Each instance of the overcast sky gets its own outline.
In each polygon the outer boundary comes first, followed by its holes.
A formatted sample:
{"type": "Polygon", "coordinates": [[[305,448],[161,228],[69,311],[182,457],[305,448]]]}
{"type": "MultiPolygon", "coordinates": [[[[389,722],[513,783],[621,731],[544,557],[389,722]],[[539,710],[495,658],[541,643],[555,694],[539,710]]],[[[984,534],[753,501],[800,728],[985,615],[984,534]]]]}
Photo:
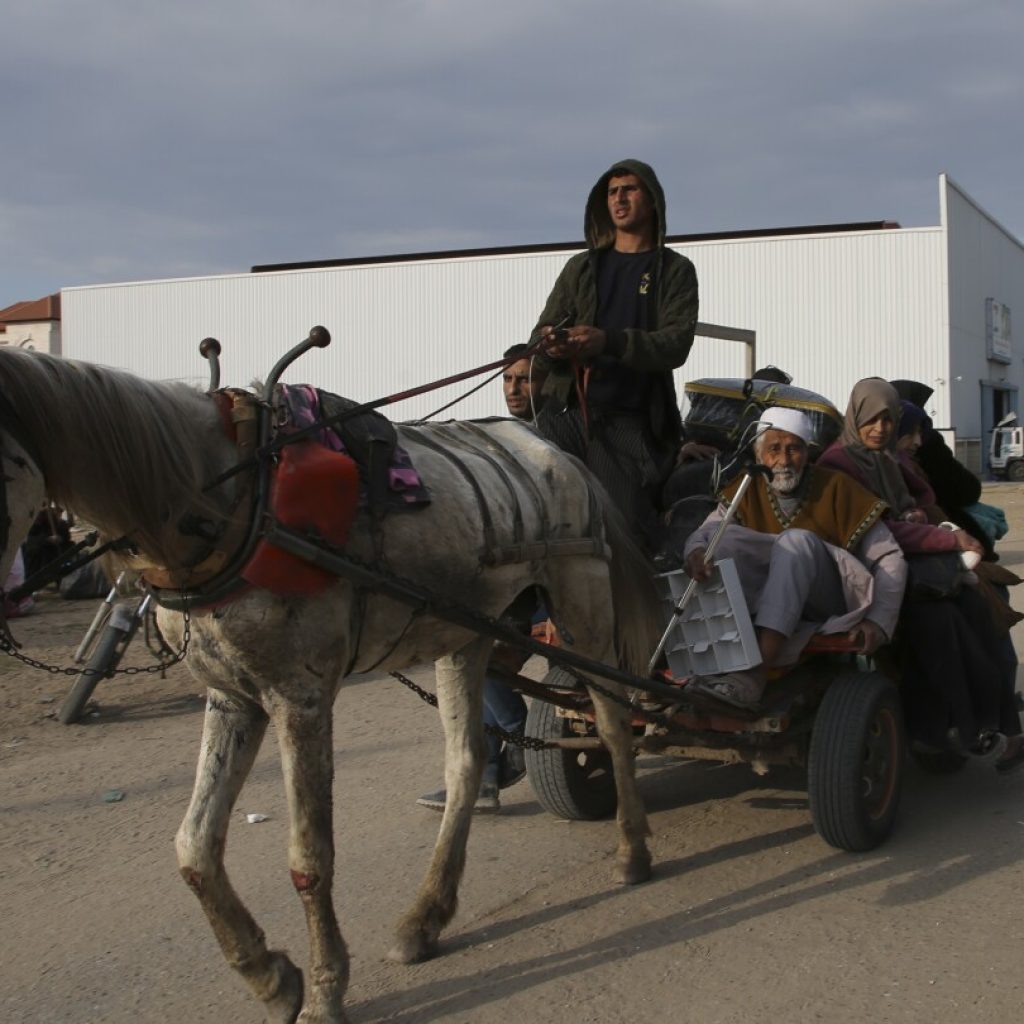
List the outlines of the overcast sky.
{"type": "Polygon", "coordinates": [[[939,223],[937,176],[943,170],[1016,237],[1024,237],[1024,4],[1013,0],[342,0],[159,2],[150,0],[0,0],[3,47],[0,56],[0,307],[80,284],[245,271],[253,264],[575,240],[582,236],[582,207],[591,183],[615,160],[630,155],[652,162],[666,188],[670,232],[683,233],[887,219],[909,226],[939,223]]]}

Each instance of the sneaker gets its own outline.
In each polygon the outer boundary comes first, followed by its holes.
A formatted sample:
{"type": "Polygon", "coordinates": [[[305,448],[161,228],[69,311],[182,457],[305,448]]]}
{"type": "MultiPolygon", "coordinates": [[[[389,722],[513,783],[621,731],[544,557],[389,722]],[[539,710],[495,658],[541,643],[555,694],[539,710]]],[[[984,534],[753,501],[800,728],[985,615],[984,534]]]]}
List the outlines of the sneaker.
{"type": "Polygon", "coordinates": [[[505,743],[502,749],[499,770],[499,789],[509,788],[521,780],[526,774],[525,753],[524,748],[515,744],[505,743]]]}
{"type": "Polygon", "coordinates": [[[976,744],[970,748],[969,753],[983,762],[995,764],[1006,755],[1009,743],[1006,736],[1000,732],[990,731],[984,731],[979,734],[976,744]]]}
{"type": "Polygon", "coordinates": [[[999,774],[1004,775],[1013,773],[1024,767],[1024,740],[1019,736],[1009,737],[1007,741],[1007,747],[1002,756],[995,761],[995,769],[999,774]]]}
{"type": "MultiPolygon", "coordinates": [[[[500,811],[500,803],[498,789],[498,785],[492,782],[484,781],[481,785],[479,793],[473,808],[473,813],[496,813],[500,811]]],[[[446,790],[442,789],[433,793],[424,795],[417,799],[416,803],[427,808],[443,812],[446,805],[446,790]]]]}

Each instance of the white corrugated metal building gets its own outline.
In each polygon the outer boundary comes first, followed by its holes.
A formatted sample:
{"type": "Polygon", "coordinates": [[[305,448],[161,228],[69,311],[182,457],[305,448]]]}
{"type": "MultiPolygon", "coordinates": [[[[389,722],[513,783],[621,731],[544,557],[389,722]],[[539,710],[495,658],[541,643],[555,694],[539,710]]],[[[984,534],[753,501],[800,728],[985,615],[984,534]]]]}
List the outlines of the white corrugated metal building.
{"type": "MultiPolygon", "coordinates": [[[[1013,346],[1009,311],[1024,308],[1024,246],[945,175],[939,176],[939,225],[912,229],[880,224],[675,238],[672,245],[695,261],[700,281],[702,322],[756,331],[756,363],[774,363],[793,374],[795,383],[827,395],[842,409],[853,382],[868,375],[918,379],[936,388],[929,410],[938,426],[954,428],[963,454],[976,455],[978,441],[1004,412],[1017,409],[1024,362],[1013,346]]],[[[257,273],[71,288],[62,291],[64,355],[119,366],[152,378],[206,381],[197,343],[210,334],[223,342],[224,384],[245,384],[267,371],[314,324],[325,324],[335,337],[330,349],[309,353],[285,375],[286,381],[309,381],[365,402],[496,359],[507,346],[526,338],[561,266],[576,248],[571,246],[296,265],[257,273]]],[[[677,380],[744,375],[746,351],[736,343],[699,337],[677,380]]],[[[423,416],[470,387],[472,382],[397,404],[388,413],[399,420],[423,416]]],[[[450,415],[469,417],[504,412],[497,382],[459,404],[450,415]]]]}

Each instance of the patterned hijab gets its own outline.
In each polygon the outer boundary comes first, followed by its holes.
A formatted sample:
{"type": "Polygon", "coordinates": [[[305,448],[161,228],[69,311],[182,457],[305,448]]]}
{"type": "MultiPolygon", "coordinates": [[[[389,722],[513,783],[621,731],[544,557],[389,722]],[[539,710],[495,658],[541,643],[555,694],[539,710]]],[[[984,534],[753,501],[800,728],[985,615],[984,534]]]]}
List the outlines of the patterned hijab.
{"type": "Polygon", "coordinates": [[[898,429],[902,411],[899,396],[894,387],[881,378],[874,377],[861,380],[853,387],[844,419],[844,425],[840,439],[850,459],[864,475],[868,488],[886,503],[897,517],[916,504],[908,490],[895,454],[897,429],[894,429],[890,443],[885,450],[875,451],[865,447],[860,438],[859,429],[883,412],[887,411],[898,429]]]}

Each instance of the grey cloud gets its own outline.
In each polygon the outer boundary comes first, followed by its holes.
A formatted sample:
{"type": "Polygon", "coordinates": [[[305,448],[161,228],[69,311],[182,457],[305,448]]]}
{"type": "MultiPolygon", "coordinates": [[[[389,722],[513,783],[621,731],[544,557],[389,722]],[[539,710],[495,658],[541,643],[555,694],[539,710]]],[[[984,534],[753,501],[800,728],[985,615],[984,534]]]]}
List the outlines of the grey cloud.
{"type": "Polygon", "coordinates": [[[1013,131],[1024,94],[1017,44],[1024,25],[1019,5],[963,0],[865,0],[859,3],[732,0],[638,0],[627,7],[607,0],[482,4],[468,0],[306,2],[286,7],[263,0],[208,5],[55,1],[18,8],[5,18],[6,53],[0,70],[5,138],[16,140],[5,156],[0,211],[5,240],[0,305],[86,281],[244,270],[253,263],[578,239],[586,190],[600,171],[623,154],[649,158],[666,184],[671,231],[709,231],[886,217],[908,224],[937,222],[936,175],[945,169],[1013,232],[1024,231],[1020,132],[1013,131]]]}

